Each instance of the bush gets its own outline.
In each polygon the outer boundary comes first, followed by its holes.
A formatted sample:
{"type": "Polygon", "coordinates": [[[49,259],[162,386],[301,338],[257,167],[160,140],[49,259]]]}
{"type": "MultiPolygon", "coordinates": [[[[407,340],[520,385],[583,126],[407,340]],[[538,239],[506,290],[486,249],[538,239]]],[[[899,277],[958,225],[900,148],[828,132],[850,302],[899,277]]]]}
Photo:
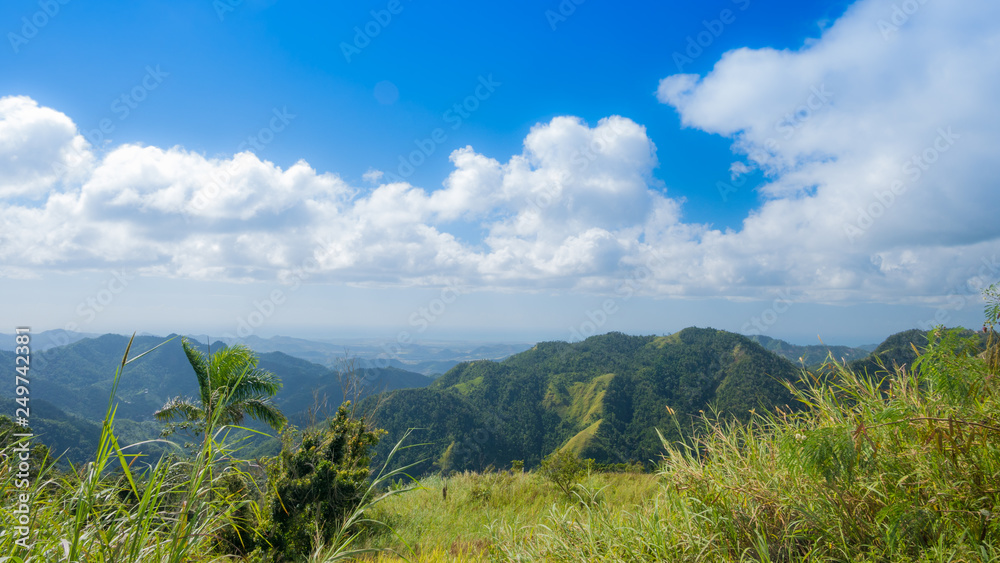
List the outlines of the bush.
{"type": "Polygon", "coordinates": [[[296,449],[287,438],[281,454],[268,468],[274,492],[270,504],[270,528],[268,539],[278,560],[303,558],[321,545],[330,543],[349,514],[359,506],[368,487],[371,450],[377,443],[383,431],[368,429],[364,420],[353,417],[348,402],[342,405],[322,430],[304,432],[300,445],[296,449]]]}
{"type": "Polygon", "coordinates": [[[554,484],[566,494],[567,498],[574,499],[572,488],[577,485],[586,472],[587,465],[569,450],[557,450],[543,459],[539,468],[539,474],[554,484]]]}

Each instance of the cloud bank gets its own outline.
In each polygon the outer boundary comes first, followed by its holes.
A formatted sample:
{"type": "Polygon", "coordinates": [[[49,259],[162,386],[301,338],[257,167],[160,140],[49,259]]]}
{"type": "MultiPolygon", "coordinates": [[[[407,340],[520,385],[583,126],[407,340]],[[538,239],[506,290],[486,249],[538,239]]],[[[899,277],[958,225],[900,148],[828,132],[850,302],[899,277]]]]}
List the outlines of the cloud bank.
{"type": "Polygon", "coordinates": [[[0,100],[0,276],[25,277],[56,271],[127,267],[144,275],[220,280],[283,280],[305,268],[313,281],[384,286],[434,286],[457,278],[470,287],[509,290],[561,289],[610,293],[643,271],[640,292],[658,296],[757,298],[790,293],[800,299],[827,302],[926,302],[961,284],[980,285],[1000,276],[999,192],[994,162],[1000,151],[1000,30],[990,23],[1000,17],[1000,5],[986,1],[906,1],[901,6],[884,1],[859,1],[818,39],[797,50],[740,49],[726,53],[706,76],[676,75],[662,79],[656,97],[678,111],[684,125],[733,139],[734,175],[761,169],[767,181],[758,188],[761,201],[736,232],[683,222],[683,194],[686,186],[663,187],[654,177],[658,152],[642,125],[614,115],[592,125],[569,115],[536,125],[524,140],[523,151],[502,161],[464,146],[449,155],[454,169],[437,190],[384,181],[377,170],[364,175],[373,186],[351,186],[335,174],[318,172],[302,160],[284,170],[247,152],[216,159],[179,148],[124,145],[101,151],[89,145],[68,116],[20,95],[0,100]],[[462,240],[452,232],[481,231],[479,240],[462,240]]]}

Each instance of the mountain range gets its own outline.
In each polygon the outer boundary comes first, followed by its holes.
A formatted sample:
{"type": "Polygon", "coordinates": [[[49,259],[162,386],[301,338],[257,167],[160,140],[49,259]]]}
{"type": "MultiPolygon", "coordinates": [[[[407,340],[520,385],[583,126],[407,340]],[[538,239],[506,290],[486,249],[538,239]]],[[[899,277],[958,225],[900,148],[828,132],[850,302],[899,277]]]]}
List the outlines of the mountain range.
{"type": "MultiPolygon", "coordinates": [[[[344,400],[343,375],[353,366],[355,380],[363,383],[359,396],[363,408],[374,412],[374,422],[390,432],[380,446],[383,455],[409,428],[417,428],[412,438],[428,445],[403,451],[400,462],[421,461],[418,471],[480,469],[522,460],[531,468],[550,452],[563,448],[604,463],[649,462],[661,449],[656,429],[675,440],[690,432],[696,419],[709,411],[744,421],[753,409],[796,408],[783,384],[796,380],[801,365],[815,365],[830,355],[858,369],[874,369],[876,356],[888,365],[913,361],[912,343],[926,345],[926,334],[917,330],[891,336],[870,355],[868,349],[820,345],[800,346],[761,336],[749,337],[712,329],[690,328],[668,336],[632,336],[614,332],[577,342],[542,342],[520,352],[521,344],[426,344],[410,352],[410,362],[390,365],[374,356],[350,358],[353,351],[377,352],[378,346],[370,342],[334,356],[335,344],[280,337],[248,342],[258,355],[260,367],[276,374],[284,384],[274,401],[300,427],[332,411],[344,400]],[[397,367],[418,365],[414,361],[449,368],[436,378],[397,367]]],[[[65,345],[34,347],[31,372],[31,426],[41,441],[73,463],[85,460],[94,452],[115,371],[129,340],[123,335],[90,336],[61,331],[34,337],[33,341],[67,341],[65,345]]],[[[151,417],[171,396],[196,396],[196,378],[183,352],[180,337],[135,336],[130,356],[151,352],[126,367],[117,392],[117,431],[124,444],[157,437],[163,427],[151,417]]],[[[11,388],[0,388],[0,409],[13,414],[16,406],[11,388]]],[[[0,362],[13,366],[13,352],[0,349],[0,362]]],[[[227,344],[218,340],[202,349],[210,352],[227,344]]],[[[259,451],[275,450],[277,442],[272,441],[259,451]]],[[[0,342],[13,342],[13,337],[0,336],[0,342]]]]}

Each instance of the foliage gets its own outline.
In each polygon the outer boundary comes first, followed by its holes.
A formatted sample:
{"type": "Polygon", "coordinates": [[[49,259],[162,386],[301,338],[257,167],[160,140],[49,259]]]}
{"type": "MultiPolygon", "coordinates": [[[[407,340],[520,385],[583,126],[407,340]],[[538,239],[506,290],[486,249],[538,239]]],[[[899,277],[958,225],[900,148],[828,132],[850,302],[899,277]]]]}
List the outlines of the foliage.
{"type": "MultiPolygon", "coordinates": [[[[130,340],[114,376],[95,454],[89,462],[63,473],[42,458],[32,458],[32,472],[27,483],[7,463],[0,466],[0,539],[0,553],[12,555],[12,561],[83,561],[99,563],[154,561],[166,563],[280,559],[281,554],[274,554],[266,534],[270,516],[260,508],[267,495],[256,486],[271,490],[264,475],[252,475],[254,465],[240,459],[241,441],[222,421],[227,411],[215,408],[205,427],[214,429],[191,456],[171,455],[150,459],[121,444],[117,432],[118,385],[127,366],[156,349],[132,357],[130,340]],[[24,494],[29,499],[28,538],[13,532],[24,517],[17,512],[24,503],[24,494]]],[[[402,470],[382,470],[374,480],[363,479],[360,495],[353,495],[352,509],[340,520],[342,525],[305,555],[309,561],[338,561],[378,551],[372,548],[349,550],[361,524],[376,525],[375,521],[362,518],[373,506],[410,488],[380,493],[387,481],[400,476],[402,470]]],[[[353,462],[346,464],[367,476],[368,458],[362,453],[370,449],[372,431],[358,431],[358,420],[337,418],[332,425],[350,430],[341,434],[346,439],[335,445],[353,462]]],[[[14,426],[5,418],[0,417],[0,437],[9,438],[14,426]]],[[[165,440],[158,440],[178,453],[183,448],[165,440]]],[[[221,395],[218,404],[231,404],[233,397],[221,395]]]]}
{"type": "MultiPolygon", "coordinates": [[[[188,340],[183,339],[183,349],[197,378],[199,395],[197,400],[178,396],[170,400],[154,413],[155,418],[161,421],[182,420],[182,428],[191,425],[198,432],[210,433],[214,425],[238,425],[246,415],[261,421],[278,430],[286,424],[286,418],[274,404],[273,397],[281,389],[281,383],[272,373],[257,368],[257,359],[252,350],[242,345],[222,348],[209,356],[194,347],[188,340]]],[[[177,427],[168,427],[168,433],[177,427]]]]}
{"type": "MultiPolygon", "coordinates": [[[[536,468],[547,454],[568,446],[581,458],[592,458],[600,464],[644,464],[651,469],[661,446],[654,429],[672,424],[664,405],[670,405],[684,422],[681,432],[688,433],[695,429],[691,421],[702,411],[716,410],[746,421],[751,409],[766,409],[795,403],[781,382],[795,380],[796,366],[742,336],[712,329],[689,328],[668,337],[636,336],[614,333],[592,337],[579,343],[545,342],[501,362],[479,361],[459,364],[427,388],[397,391],[388,397],[374,420],[394,438],[410,428],[420,428],[418,436],[434,445],[428,462],[417,467],[419,474],[442,469],[444,463],[449,471],[482,470],[491,465],[503,468],[512,459],[523,459],[525,468],[536,468]]],[[[406,463],[416,462],[417,454],[404,455],[406,463]]]]}
{"type": "MultiPolygon", "coordinates": [[[[570,501],[560,489],[548,485],[536,472],[489,471],[456,473],[446,479],[438,474],[421,480],[422,489],[387,501],[376,508],[372,514],[379,519],[391,524],[394,533],[375,531],[363,539],[364,545],[388,549],[377,557],[376,561],[400,561],[400,555],[413,562],[457,562],[461,563],[516,560],[517,554],[511,557],[490,557],[490,552],[501,553],[493,537],[502,529],[523,530],[526,534],[533,533],[536,527],[554,507],[561,511],[579,503],[575,496],[570,501]],[[448,489],[447,500],[442,499],[441,490],[447,484],[448,489]]],[[[593,473],[583,478],[579,485],[590,490],[600,490],[603,506],[633,507],[653,500],[659,491],[658,476],[651,474],[593,473]]],[[[522,557],[522,561],[547,559],[522,557]]],[[[508,544],[510,548],[517,549],[517,544],[508,544]]]]}
{"type": "Polygon", "coordinates": [[[796,345],[763,335],[752,335],[747,337],[760,344],[766,349],[783,357],[800,366],[808,367],[822,365],[829,355],[840,361],[849,362],[863,359],[869,355],[869,349],[859,347],[816,345],[796,345]]]}
{"type": "Polygon", "coordinates": [[[746,425],[730,419],[705,418],[693,444],[664,442],[666,452],[659,472],[664,483],[655,501],[630,507],[586,506],[553,509],[539,524],[527,527],[495,526],[491,539],[496,557],[507,560],[613,561],[993,561],[1000,557],[1000,522],[995,516],[1000,504],[1000,424],[1000,372],[987,360],[997,353],[995,340],[988,354],[976,354],[979,338],[963,337],[961,331],[936,329],[912,369],[894,368],[885,385],[833,363],[824,377],[804,372],[801,382],[788,388],[807,409],[794,412],[783,410],[756,414],[746,425]]]}
{"type": "Polygon", "coordinates": [[[323,429],[304,431],[299,445],[292,444],[291,434],[286,433],[285,445],[279,457],[268,469],[274,492],[270,504],[270,527],[268,538],[275,552],[288,559],[300,558],[313,552],[319,545],[330,542],[339,531],[344,520],[358,507],[367,488],[372,449],[383,432],[367,428],[364,420],[352,416],[349,402],[339,406],[336,415],[327,421],[323,429]]]}
{"type": "Polygon", "coordinates": [[[559,450],[545,457],[540,465],[538,471],[541,476],[558,487],[568,498],[573,498],[573,489],[587,472],[585,463],[580,460],[576,455],[567,450],[559,450]]]}

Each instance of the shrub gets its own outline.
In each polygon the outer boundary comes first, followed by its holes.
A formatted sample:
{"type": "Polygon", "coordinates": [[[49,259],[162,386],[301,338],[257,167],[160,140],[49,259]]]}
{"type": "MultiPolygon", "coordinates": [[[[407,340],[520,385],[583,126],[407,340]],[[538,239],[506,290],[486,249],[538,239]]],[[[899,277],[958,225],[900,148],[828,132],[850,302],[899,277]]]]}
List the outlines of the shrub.
{"type": "Polygon", "coordinates": [[[557,450],[543,459],[539,468],[539,474],[543,477],[557,486],[570,500],[574,498],[572,490],[586,473],[586,466],[573,452],[566,450],[557,450]]]}
{"type": "Polygon", "coordinates": [[[303,558],[320,546],[330,543],[339,532],[343,522],[360,504],[368,487],[371,450],[377,443],[383,431],[369,429],[363,419],[353,418],[347,401],[321,430],[305,431],[300,444],[296,449],[287,438],[280,456],[270,464],[269,472],[274,492],[269,506],[271,522],[268,539],[278,560],[303,558]]]}

